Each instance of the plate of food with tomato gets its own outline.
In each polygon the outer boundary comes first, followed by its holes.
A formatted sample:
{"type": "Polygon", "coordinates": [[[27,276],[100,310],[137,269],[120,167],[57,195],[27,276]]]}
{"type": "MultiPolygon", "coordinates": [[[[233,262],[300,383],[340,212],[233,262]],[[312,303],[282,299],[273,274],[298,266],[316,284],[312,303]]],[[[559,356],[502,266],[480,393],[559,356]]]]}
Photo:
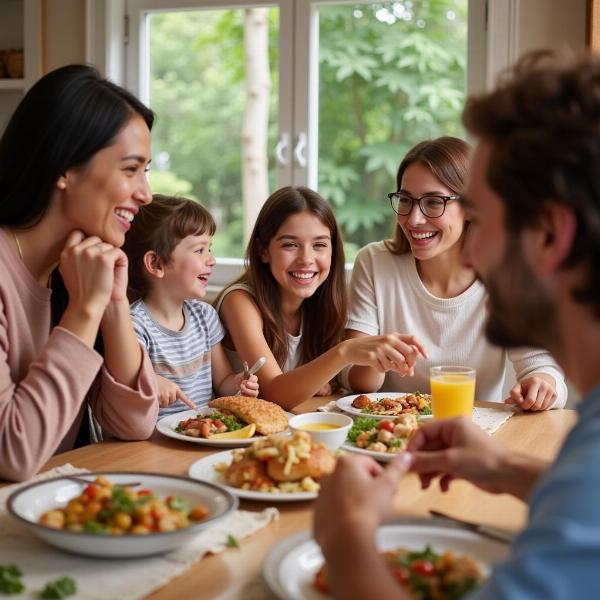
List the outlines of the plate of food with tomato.
{"type": "MultiPolygon", "coordinates": [[[[489,575],[494,564],[506,558],[509,546],[503,543],[486,538],[477,533],[438,519],[415,519],[400,519],[379,528],[376,535],[376,544],[381,556],[396,579],[417,600],[424,600],[432,597],[449,598],[460,600],[482,584],[489,575]],[[434,588],[439,595],[431,595],[434,588]]],[[[321,552],[310,531],[305,531],[285,539],[271,551],[263,565],[263,576],[268,586],[276,596],[285,600],[323,600],[332,595],[326,566],[321,552]]]]}
{"type": "Polygon", "coordinates": [[[371,417],[361,417],[357,418],[348,433],[347,439],[342,448],[348,451],[368,455],[381,462],[387,462],[391,460],[398,454],[405,450],[411,437],[419,427],[419,420],[416,415],[410,413],[383,420],[371,417]]]}

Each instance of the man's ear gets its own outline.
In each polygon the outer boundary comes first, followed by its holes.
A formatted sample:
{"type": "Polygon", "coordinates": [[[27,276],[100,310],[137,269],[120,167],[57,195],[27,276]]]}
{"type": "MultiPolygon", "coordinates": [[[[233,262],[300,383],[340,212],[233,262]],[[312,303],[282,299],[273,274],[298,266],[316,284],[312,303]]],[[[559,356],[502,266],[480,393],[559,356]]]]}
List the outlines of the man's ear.
{"type": "Polygon", "coordinates": [[[568,258],[571,253],[577,230],[577,219],[572,209],[564,204],[556,202],[548,202],[544,206],[536,227],[537,235],[534,249],[536,262],[541,272],[548,274],[560,268],[568,258]]]}
{"type": "Polygon", "coordinates": [[[164,277],[164,267],[162,259],[158,255],[155,251],[147,251],[144,255],[143,260],[143,264],[147,272],[151,275],[155,277],[160,278],[164,277]]]}

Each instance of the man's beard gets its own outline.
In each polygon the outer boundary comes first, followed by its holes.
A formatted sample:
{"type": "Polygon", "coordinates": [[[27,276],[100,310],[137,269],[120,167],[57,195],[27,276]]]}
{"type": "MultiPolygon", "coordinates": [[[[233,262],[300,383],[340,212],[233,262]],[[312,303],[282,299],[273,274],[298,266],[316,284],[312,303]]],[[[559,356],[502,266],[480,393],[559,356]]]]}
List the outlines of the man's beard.
{"type": "Polygon", "coordinates": [[[498,346],[506,348],[533,346],[548,349],[556,346],[558,334],[556,316],[556,309],[549,295],[530,268],[521,250],[518,236],[510,236],[503,260],[484,281],[489,297],[489,314],[485,332],[489,341],[498,346]]]}

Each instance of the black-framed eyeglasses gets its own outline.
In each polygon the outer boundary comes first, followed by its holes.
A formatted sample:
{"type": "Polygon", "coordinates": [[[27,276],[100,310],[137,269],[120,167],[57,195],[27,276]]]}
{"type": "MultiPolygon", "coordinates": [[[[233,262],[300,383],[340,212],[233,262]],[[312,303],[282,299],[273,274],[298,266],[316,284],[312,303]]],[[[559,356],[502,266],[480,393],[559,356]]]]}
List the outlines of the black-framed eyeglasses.
{"type": "Polygon", "coordinates": [[[409,215],[412,211],[413,206],[416,201],[422,214],[430,218],[436,218],[443,215],[448,201],[461,199],[459,195],[440,195],[428,194],[418,198],[414,198],[407,193],[399,192],[387,193],[387,195],[393,209],[398,215],[405,216],[409,215]]]}

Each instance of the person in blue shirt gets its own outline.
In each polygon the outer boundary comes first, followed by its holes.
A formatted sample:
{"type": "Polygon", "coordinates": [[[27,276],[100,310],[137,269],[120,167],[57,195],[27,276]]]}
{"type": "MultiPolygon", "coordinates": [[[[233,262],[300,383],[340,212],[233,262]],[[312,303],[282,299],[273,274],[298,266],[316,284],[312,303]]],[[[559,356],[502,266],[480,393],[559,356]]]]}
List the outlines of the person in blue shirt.
{"type": "Polygon", "coordinates": [[[473,158],[464,206],[470,223],[464,257],[477,271],[489,293],[490,313],[486,333],[491,342],[505,347],[536,346],[547,348],[584,398],[577,409],[580,417],[552,464],[509,451],[463,417],[424,425],[413,437],[407,451],[384,468],[363,457],[342,457],[333,475],[322,486],[315,512],[315,536],[327,560],[330,584],[336,597],[347,599],[371,597],[408,599],[376,552],[374,532],[389,512],[399,479],[409,469],[419,474],[424,488],[437,478],[443,491],[447,490],[453,479],[464,479],[490,493],[508,493],[530,503],[529,520],[523,532],[514,540],[508,560],[495,566],[487,582],[470,595],[469,600],[580,600],[600,598],[600,288],[600,57],[591,55],[574,59],[538,52],[525,56],[493,92],[468,100],[464,115],[465,128],[479,140],[473,158]]]}

